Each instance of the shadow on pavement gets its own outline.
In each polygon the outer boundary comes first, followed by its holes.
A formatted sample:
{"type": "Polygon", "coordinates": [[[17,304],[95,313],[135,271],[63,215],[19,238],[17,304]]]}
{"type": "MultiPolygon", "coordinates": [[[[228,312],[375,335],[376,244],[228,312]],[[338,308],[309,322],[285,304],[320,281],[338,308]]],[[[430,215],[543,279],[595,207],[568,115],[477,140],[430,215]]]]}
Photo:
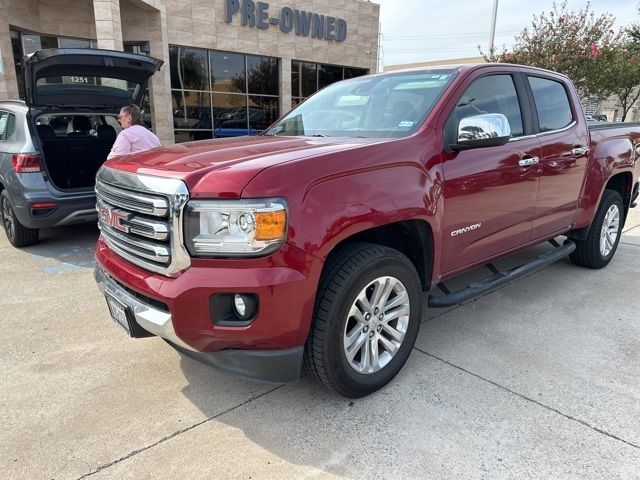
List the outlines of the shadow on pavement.
{"type": "Polygon", "coordinates": [[[21,249],[29,254],[41,264],[41,269],[48,274],[54,274],[65,271],[72,271],[95,267],[94,251],[99,232],[96,224],[91,223],[74,226],[64,227],[40,231],[40,241],[35,245],[21,249]]]}

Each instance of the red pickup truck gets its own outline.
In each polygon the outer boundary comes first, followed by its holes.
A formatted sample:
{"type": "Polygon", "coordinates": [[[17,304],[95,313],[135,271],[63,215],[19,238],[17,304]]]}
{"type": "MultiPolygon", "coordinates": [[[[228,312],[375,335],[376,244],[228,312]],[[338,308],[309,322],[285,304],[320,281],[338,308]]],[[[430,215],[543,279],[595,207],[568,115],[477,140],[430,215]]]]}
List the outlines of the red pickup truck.
{"type": "Polygon", "coordinates": [[[425,291],[429,309],[461,304],[568,255],[575,265],[598,269],[607,265],[615,253],[626,217],[638,195],[640,125],[587,125],[578,96],[567,77],[547,71],[515,65],[489,64],[400,71],[338,82],[317,93],[258,136],[180,144],[110,160],[98,172],[96,187],[101,235],[97,245],[95,278],[106,296],[111,315],[132,337],[160,336],[177,349],[221,369],[258,380],[283,383],[298,379],[302,365],[316,380],[348,397],[362,397],[386,385],[407,361],[420,326],[425,291]],[[550,241],[549,251],[510,271],[499,271],[491,262],[529,246],[550,241]],[[488,266],[487,279],[450,292],[444,280],[481,265],[488,266]]]}

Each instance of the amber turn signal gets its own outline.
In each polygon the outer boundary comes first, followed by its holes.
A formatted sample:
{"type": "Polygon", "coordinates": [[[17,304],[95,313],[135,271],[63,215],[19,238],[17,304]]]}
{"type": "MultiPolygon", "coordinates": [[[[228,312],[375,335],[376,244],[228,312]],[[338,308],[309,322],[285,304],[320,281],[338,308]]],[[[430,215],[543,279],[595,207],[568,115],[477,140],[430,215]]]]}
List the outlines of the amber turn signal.
{"type": "Polygon", "coordinates": [[[286,230],[286,213],[283,209],[282,211],[270,212],[258,212],[254,213],[255,223],[256,223],[255,240],[267,241],[270,240],[275,240],[283,238],[286,230]]]}

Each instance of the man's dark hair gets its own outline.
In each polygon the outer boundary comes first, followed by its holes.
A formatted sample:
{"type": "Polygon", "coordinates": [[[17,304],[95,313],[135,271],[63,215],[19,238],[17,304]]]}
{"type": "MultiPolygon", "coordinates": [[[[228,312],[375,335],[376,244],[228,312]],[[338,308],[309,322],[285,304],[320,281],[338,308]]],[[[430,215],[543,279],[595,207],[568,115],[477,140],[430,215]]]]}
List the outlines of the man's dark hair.
{"type": "Polygon", "coordinates": [[[142,113],[139,107],[134,104],[122,107],[121,112],[130,115],[132,119],[132,125],[144,125],[142,113]]]}

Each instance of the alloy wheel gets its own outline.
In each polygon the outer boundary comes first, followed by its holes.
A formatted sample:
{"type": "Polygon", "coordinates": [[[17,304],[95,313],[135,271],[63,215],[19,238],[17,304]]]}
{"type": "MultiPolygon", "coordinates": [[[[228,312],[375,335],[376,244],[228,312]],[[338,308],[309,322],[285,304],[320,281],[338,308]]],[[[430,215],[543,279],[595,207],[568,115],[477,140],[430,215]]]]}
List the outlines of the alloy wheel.
{"type": "Polygon", "coordinates": [[[358,294],[349,311],[345,327],[343,343],[344,353],[349,364],[356,372],[363,374],[371,374],[379,371],[387,365],[398,352],[403,342],[408,329],[410,314],[410,301],[408,292],[400,280],[389,276],[384,276],[376,279],[371,282],[358,294]]]}
{"type": "Polygon", "coordinates": [[[620,222],[620,213],[618,205],[614,204],[609,209],[606,214],[602,225],[600,237],[600,252],[604,258],[608,256],[613,249],[618,238],[620,222]]]}

